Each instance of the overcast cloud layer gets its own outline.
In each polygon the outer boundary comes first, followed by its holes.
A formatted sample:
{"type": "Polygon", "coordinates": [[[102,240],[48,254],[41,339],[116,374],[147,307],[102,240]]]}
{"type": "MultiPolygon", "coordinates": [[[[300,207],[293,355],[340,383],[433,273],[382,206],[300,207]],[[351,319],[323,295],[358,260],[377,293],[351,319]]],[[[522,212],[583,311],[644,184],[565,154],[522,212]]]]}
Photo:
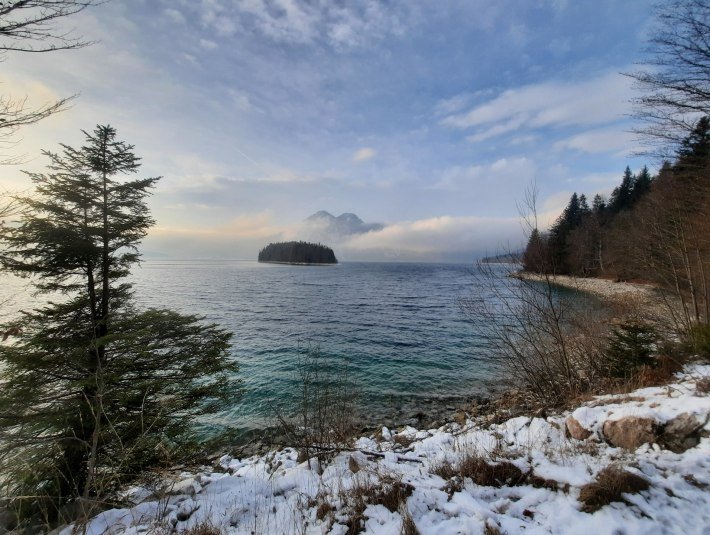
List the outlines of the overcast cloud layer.
{"type": "MultiPolygon", "coordinates": [[[[80,144],[83,129],[110,122],[143,158],[142,174],[164,176],[149,203],[158,222],[144,244],[147,253],[178,258],[255,258],[257,250],[272,240],[307,237],[302,221],[317,210],[355,213],[365,221],[384,223],[383,229],[339,238],[333,247],[346,260],[403,260],[470,261],[503,245],[517,247],[523,240],[516,205],[528,185],[536,181],[546,221],[553,220],[572,192],[608,192],[620,179],[626,164],[638,170],[646,162],[629,156],[635,147],[628,116],[633,91],[622,73],[638,62],[650,25],[651,1],[479,0],[348,2],[277,0],[116,0],[88,10],[70,21],[78,32],[99,43],[81,50],[35,55],[9,55],[2,65],[3,92],[37,104],[78,92],[73,108],[24,130],[15,151],[28,155],[24,169],[42,170],[46,162],[39,154],[41,148],[56,150],[58,143],[80,144]]],[[[23,189],[29,184],[17,167],[0,167],[0,179],[5,189],[23,189]]]]}

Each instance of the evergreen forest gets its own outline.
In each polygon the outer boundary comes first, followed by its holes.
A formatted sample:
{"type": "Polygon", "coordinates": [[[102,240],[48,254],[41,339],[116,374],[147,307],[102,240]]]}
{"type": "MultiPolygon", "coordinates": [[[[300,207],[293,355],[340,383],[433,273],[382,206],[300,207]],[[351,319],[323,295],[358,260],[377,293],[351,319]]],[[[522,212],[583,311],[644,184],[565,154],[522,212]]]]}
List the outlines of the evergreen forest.
{"type": "Polygon", "coordinates": [[[258,257],[258,262],[270,262],[302,264],[336,264],[337,260],[332,249],[326,246],[319,244],[315,244],[302,241],[292,241],[288,242],[271,243],[259,252],[258,257]]]}

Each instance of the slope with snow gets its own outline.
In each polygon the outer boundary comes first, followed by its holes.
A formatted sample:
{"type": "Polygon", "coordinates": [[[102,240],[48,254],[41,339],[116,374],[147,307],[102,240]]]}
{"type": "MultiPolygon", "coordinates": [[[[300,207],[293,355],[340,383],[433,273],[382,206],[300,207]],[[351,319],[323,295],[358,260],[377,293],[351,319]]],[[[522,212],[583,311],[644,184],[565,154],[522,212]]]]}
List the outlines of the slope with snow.
{"type": "MultiPolygon", "coordinates": [[[[544,418],[517,417],[500,424],[485,426],[472,419],[462,426],[454,424],[431,430],[417,430],[409,427],[396,432],[383,428],[379,435],[359,438],[352,451],[341,452],[319,469],[316,460],[298,463],[296,450],[287,449],[244,459],[221,457],[218,467],[183,474],[156,494],[156,489],[132,488],[126,494],[135,506],[103,512],[88,523],[87,534],[139,534],[161,529],[178,532],[207,524],[228,534],[345,534],[352,525],[372,534],[416,533],[441,535],[489,533],[638,534],[674,533],[695,534],[710,533],[710,397],[707,391],[710,365],[687,366],[672,385],[642,389],[629,394],[600,396],[572,412],[544,418]],[[610,446],[604,439],[602,424],[629,416],[648,417],[661,427],[683,413],[700,421],[701,437],[698,444],[677,454],[656,444],[644,444],[633,452],[610,446]],[[640,477],[648,484],[648,489],[622,495],[618,500],[592,513],[583,512],[579,491],[612,464],[640,477]],[[486,459],[490,466],[514,466],[509,480],[477,484],[472,478],[452,476],[446,469],[468,459],[486,459]],[[570,414],[592,434],[585,441],[567,438],[564,427],[570,414]],[[383,497],[383,489],[398,491],[383,497]]],[[[70,535],[71,527],[61,533],[70,535]]]]}

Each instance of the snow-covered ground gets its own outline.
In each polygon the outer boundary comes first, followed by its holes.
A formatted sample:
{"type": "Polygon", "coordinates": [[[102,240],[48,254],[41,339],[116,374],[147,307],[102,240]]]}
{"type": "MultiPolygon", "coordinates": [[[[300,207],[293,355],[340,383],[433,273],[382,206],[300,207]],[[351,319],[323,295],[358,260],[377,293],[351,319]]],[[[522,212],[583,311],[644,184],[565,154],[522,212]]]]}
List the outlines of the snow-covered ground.
{"type": "MultiPolygon", "coordinates": [[[[360,437],[352,451],[341,452],[319,469],[317,461],[298,463],[296,450],[287,449],[245,459],[220,458],[220,466],[180,475],[173,484],[156,493],[156,489],[132,488],[127,493],[136,506],[103,512],[88,524],[87,534],[133,534],[155,532],[178,532],[208,524],[223,533],[266,534],[346,534],[349,526],[362,526],[364,533],[383,534],[413,533],[430,534],[524,533],[605,534],[710,533],[710,400],[707,390],[710,365],[695,365],[687,367],[674,384],[635,391],[629,394],[600,396],[571,412],[543,418],[517,417],[498,425],[482,426],[472,419],[462,426],[454,424],[431,430],[402,429],[398,432],[384,429],[376,436],[360,437]],[[649,418],[658,434],[680,420],[698,422],[700,441],[685,451],[665,449],[662,438],[631,451],[608,444],[603,425],[628,417],[649,418]],[[580,490],[611,464],[645,479],[649,489],[629,494],[591,514],[581,510],[580,490]],[[520,470],[481,484],[455,474],[462,461],[479,459],[499,468],[509,462],[520,470]],[[571,416],[589,437],[581,441],[566,436],[566,429],[571,416]],[[508,481],[501,486],[495,479],[508,481]]],[[[71,527],[61,533],[70,535],[71,527]]]]}

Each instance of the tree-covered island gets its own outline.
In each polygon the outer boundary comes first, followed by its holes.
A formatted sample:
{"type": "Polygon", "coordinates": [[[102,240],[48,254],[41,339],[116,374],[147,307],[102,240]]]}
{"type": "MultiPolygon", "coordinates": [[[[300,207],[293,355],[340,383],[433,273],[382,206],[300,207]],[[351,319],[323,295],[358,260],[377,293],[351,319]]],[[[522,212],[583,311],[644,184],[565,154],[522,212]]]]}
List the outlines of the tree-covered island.
{"type": "Polygon", "coordinates": [[[258,255],[258,261],[263,262],[301,264],[336,264],[338,262],[332,249],[321,244],[315,244],[302,241],[291,241],[287,242],[271,243],[260,251],[258,255]]]}

